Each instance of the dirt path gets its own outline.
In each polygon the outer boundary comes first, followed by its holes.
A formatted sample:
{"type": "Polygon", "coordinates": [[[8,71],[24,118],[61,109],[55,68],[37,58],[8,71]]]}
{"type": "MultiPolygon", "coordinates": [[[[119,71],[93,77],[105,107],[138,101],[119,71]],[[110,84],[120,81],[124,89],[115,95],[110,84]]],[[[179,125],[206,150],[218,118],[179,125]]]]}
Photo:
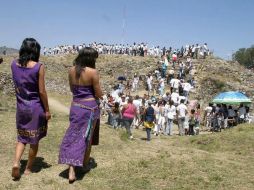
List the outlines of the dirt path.
{"type": "Polygon", "coordinates": [[[69,114],[69,107],[66,106],[62,104],[62,103],[55,99],[51,97],[48,97],[49,105],[52,110],[66,114],[69,114]]]}

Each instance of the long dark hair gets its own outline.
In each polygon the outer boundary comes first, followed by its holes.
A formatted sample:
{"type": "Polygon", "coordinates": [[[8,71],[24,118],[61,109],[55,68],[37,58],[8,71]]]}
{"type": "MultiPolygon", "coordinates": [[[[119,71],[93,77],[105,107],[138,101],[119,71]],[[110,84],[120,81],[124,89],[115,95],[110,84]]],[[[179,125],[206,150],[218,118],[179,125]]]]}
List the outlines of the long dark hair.
{"type": "Polygon", "coordinates": [[[34,38],[27,38],[25,39],[24,39],[20,48],[19,53],[19,57],[18,61],[21,66],[26,67],[28,62],[29,61],[33,61],[37,62],[39,61],[40,53],[41,46],[40,45],[34,38]]]}
{"type": "Polygon", "coordinates": [[[96,58],[98,58],[98,52],[94,49],[90,47],[86,47],[80,50],[78,55],[74,61],[74,64],[76,72],[76,78],[80,78],[81,72],[84,67],[96,68],[95,67],[96,58]]]}

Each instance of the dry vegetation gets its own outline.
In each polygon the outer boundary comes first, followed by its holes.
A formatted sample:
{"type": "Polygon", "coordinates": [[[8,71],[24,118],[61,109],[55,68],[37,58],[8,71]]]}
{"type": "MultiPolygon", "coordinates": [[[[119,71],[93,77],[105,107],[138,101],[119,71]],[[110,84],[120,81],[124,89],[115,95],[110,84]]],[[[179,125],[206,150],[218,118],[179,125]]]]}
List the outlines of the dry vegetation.
{"type": "MultiPolygon", "coordinates": [[[[48,136],[41,141],[39,154],[34,166],[35,173],[28,176],[23,175],[20,181],[16,182],[12,181],[10,176],[16,135],[15,126],[15,112],[2,112],[0,117],[1,121],[1,128],[0,157],[1,166],[0,171],[0,189],[73,189],[164,189],[253,189],[254,185],[254,134],[253,125],[243,125],[236,128],[218,133],[189,137],[182,137],[174,136],[170,138],[164,136],[152,137],[152,141],[148,143],[141,139],[145,137],[145,132],[140,129],[134,131],[135,140],[131,141],[128,140],[123,129],[114,130],[105,125],[101,125],[101,138],[100,145],[93,148],[92,156],[95,161],[94,168],[85,174],[79,173],[77,181],[72,185],[68,185],[66,166],[57,164],[59,147],[61,140],[68,125],[68,115],[55,110],[49,125],[48,136]]],[[[23,168],[27,158],[27,150],[21,162],[23,168]]]]}

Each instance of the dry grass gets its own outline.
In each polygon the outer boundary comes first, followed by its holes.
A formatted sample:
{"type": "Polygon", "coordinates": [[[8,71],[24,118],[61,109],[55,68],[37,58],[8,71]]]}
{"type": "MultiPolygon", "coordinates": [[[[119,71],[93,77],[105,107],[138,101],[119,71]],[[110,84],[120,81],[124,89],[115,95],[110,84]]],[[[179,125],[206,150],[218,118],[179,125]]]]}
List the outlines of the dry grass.
{"type": "MultiPolygon", "coordinates": [[[[140,129],[133,131],[135,139],[131,141],[128,140],[123,129],[114,130],[105,125],[101,125],[101,140],[99,146],[93,147],[92,156],[96,163],[95,168],[86,174],[79,174],[79,180],[72,185],[68,184],[67,180],[63,177],[66,173],[66,166],[57,164],[59,148],[62,138],[68,125],[68,115],[57,111],[53,111],[53,117],[49,125],[48,136],[41,141],[38,157],[34,168],[36,172],[28,176],[23,175],[20,181],[16,182],[12,181],[10,176],[16,135],[15,126],[15,112],[0,112],[0,128],[2,132],[0,135],[0,156],[1,167],[0,170],[0,189],[77,189],[144,189],[253,189],[254,185],[254,133],[253,126],[249,125],[245,125],[219,133],[203,135],[191,137],[182,137],[174,136],[169,138],[165,136],[153,137],[151,142],[147,142],[141,139],[145,137],[145,132],[140,129]]],[[[66,98],[57,96],[55,98],[62,102],[68,102],[70,97],[66,98]]],[[[27,158],[27,150],[22,161],[23,165],[27,158]]]]}

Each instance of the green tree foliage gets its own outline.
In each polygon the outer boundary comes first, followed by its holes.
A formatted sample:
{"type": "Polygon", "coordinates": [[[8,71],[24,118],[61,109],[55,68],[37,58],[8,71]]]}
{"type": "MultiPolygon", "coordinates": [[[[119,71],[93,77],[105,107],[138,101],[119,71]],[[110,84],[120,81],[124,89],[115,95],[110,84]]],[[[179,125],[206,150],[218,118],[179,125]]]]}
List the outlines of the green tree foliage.
{"type": "Polygon", "coordinates": [[[253,45],[249,48],[242,48],[237,51],[233,54],[233,59],[234,61],[238,61],[241,64],[247,67],[254,67],[254,45],[253,45]]]}

